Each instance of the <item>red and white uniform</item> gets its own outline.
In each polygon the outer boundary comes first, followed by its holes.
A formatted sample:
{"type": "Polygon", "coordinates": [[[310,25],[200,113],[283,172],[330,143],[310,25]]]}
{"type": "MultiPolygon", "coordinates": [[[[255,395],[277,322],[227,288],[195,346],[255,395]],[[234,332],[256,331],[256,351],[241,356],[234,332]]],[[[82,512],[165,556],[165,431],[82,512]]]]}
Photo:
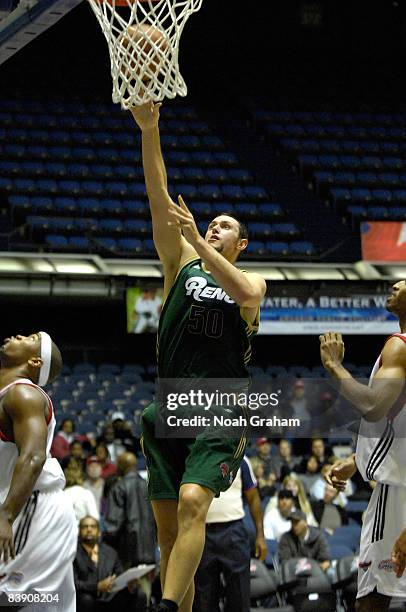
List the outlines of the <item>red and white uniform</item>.
{"type": "MultiPolygon", "coordinates": [[[[365,481],[373,480],[377,482],[364,516],[361,536],[358,578],[358,597],[365,596],[376,588],[378,593],[394,597],[406,597],[406,573],[401,579],[396,578],[391,561],[391,553],[395,540],[406,525],[406,411],[403,401],[398,401],[385,417],[375,423],[361,419],[359,434],[356,451],[356,465],[365,481]]],[[[380,354],[372,370],[369,385],[382,364],[380,354]]],[[[394,334],[406,343],[406,334],[394,334]]]]}
{"type": "MultiPolygon", "coordinates": [[[[41,392],[49,405],[49,412],[47,442],[47,459],[37,480],[32,493],[13,525],[14,541],[16,557],[7,564],[0,562],[0,593],[51,593],[59,596],[59,605],[55,604],[55,611],[72,612],[76,610],[75,591],[72,564],[75,557],[77,544],[77,528],[73,509],[64,496],[65,477],[57,460],[51,457],[50,450],[55,428],[55,419],[51,400],[43,390],[28,379],[20,379],[0,390],[0,404],[12,385],[21,384],[33,386],[41,392]]],[[[0,431],[0,505],[7,498],[13,472],[18,456],[17,446],[0,431]]],[[[38,604],[23,609],[27,610],[42,610],[53,611],[54,607],[48,603],[42,607],[38,604]]]]}

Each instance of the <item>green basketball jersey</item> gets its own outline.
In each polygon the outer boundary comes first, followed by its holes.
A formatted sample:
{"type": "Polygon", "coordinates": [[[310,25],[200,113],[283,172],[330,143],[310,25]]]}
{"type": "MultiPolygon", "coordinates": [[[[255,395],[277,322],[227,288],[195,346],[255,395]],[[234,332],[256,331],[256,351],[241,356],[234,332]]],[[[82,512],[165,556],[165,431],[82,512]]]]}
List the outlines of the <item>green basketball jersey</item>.
{"type": "Polygon", "coordinates": [[[241,317],[241,309],[218,284],[212,275],[204,271],[201,259],[195,259],[184,266],[179,273],[168,295],[161,314],[158,333],[158,373],[160,378],[247,378],[248,374],[246,368],[251,356],[250,337],[258,331],[259,309],[257,317],[252,325],[241,317]]]}

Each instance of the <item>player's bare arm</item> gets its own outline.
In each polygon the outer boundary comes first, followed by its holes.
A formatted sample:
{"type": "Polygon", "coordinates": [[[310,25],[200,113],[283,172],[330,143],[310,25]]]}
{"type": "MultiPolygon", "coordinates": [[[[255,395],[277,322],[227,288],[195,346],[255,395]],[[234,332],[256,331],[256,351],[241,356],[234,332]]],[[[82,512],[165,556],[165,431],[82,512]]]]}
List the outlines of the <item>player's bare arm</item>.
{"type": "Polygon", "coordinates": [[[184,259],[195,255],[193,250],[182,237],[179,227],[169,224],[170,219],[169,208],[173,203],[168,191],[166,170],[161,150],[159,127],[159,109],[161,105],[150,102],[141,106],[135,106],[130,110],[142,133],[142,153],[144,173],[152,219],[154,243],[161,261],[164,267],[165,283],[164,293],[167,294],[184,259]]]}
{"type": "Polygon", "coordinates": [[[7,561],[15,556],[12,529],[13,523],[29,498],[32,492],[46,459],[47,429],[45,415],[46,403],[41,393],[36,389],[27,385],[14,385],[6,395],[3,402],[3,410],[11,428],[11,438],[16,444],[19,455],[14,470],[8,494],[4,502],[0,507],[0,560],[7,561]]]}
{"type": "Polygon", "coordinates": [[[406,345],[401,339],[395,336],[389,339],[382,352],[381,359],[381,365],[372,382],[370,387],[357,382],[343,366],[342,361],[344,357],[344,344],[340,333],[330,332],[320,336],[320,352],[323,365],[334,378],[340,381],[340,393],[351,402],[356,410],[368,421],[375,422],[386,416],[400,395],[404,387],[406,366],[406,345]]]}
{"type": "Polygon", "coordinates": [[[215,279],[226,292],[239,306],[254,309],[259,306],[266,291],[266,282],[260,275],[253,273],[245,273],[239,270],[222,255],[207,241],[200,235],[193,216],[187,207],[181,196],[179,196],[179,207],[173,203],[170,207],[171,223],[181,229],[186,240],[193,248],[206,265],[215,279]]]}

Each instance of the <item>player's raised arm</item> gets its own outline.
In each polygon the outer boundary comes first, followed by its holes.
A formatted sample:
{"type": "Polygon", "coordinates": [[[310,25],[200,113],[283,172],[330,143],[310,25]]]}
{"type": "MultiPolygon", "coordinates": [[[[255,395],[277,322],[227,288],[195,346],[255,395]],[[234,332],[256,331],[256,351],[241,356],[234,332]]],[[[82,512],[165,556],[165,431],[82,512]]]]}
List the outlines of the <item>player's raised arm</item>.
{"type": "Polygon", "coordinates": [[[179,267],[182,250],[182,238],[180,229],[174,224],[170,225],[169,207],[173,203],[168,192],[166,170],[161,150],[159,128],[159,109],[160,105],[150,102],[144,105],[132,107],[131,112],[142,133],[142,151],[144,174],[152,218],[154,243],[165,270],[165,276],[173,274],[175,276],[179,267]]]}
{"type": "Polygon", "coordinates": [[[364,385],[355,380],[347,370],[343,367],[342,362],[344,355],[344,344],[340,333],[328,332],[320,337],[320,348],[322,363],[332,376],[340,381],[340,393],[353,404],[354,408],[368,421],[375,422],[386,416],[399,397],[404,387],[406,367],[406,344],[399,338],[395,336],[387,341],[381,355],[381,365],[372,382],[371,386],[364,385]]]}
{"type": "Polygon", "coordinates": [[[8,494],[4,502],[0,507],[0,558],[6,562],[10,557],[14,557],[14,548],[12,530],[13,523],[29,498],[32,492],[46,459],[47,429],[45,414],[44,398],[38,390],[27,385],[16,385],[8,393],[2,406],[12,422],[14,439],[19,455],[15,465],[8,494]]]}

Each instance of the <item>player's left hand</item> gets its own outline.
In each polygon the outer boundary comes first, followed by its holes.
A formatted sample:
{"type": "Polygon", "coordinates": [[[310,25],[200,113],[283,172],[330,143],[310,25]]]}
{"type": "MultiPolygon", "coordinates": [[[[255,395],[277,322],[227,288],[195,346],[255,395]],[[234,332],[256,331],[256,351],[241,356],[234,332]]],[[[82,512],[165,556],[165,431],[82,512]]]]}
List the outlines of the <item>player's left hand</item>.
{"type": "Polygon", "coordinates": [[[263,536],[257,536],[255,544],[255,557],[261,561],[265,560],[268,551],[267,546],[265,540],[263,536]]]}
{"type": "Polygon", "coordinates": [[[177,225],[181,230],[186,240],[193,246],[201,237],[198,230],[193,216],[187,207],[182,197],[178,196],[179,207],[172,203],[169,208],[169,212],[172,218],[170,224],[177,225]]]}
{"type": "Polygon", "coordinates": [[[404,529],[396,540],[393,548],[391,557],[395,567],[396,576],[399,578],[403,575],[406,565],[406,529],[404,529]]]}
{"type": "Polygon", "coordinates": [[[328,370],[334,365],[341,364],[344,357],[345,348],[341,333],[335,332],[327,332],[327,333],[319,336],[320,344],[320,355],[323,366],[328,370]]]}
{"type": "Polygon", "coordinates": [[[12,525],[8,517],[3,514],[0,509],[0,564],[2,560],[6,565],[10,560],[15,558],[15,552],[12,525]]]}

